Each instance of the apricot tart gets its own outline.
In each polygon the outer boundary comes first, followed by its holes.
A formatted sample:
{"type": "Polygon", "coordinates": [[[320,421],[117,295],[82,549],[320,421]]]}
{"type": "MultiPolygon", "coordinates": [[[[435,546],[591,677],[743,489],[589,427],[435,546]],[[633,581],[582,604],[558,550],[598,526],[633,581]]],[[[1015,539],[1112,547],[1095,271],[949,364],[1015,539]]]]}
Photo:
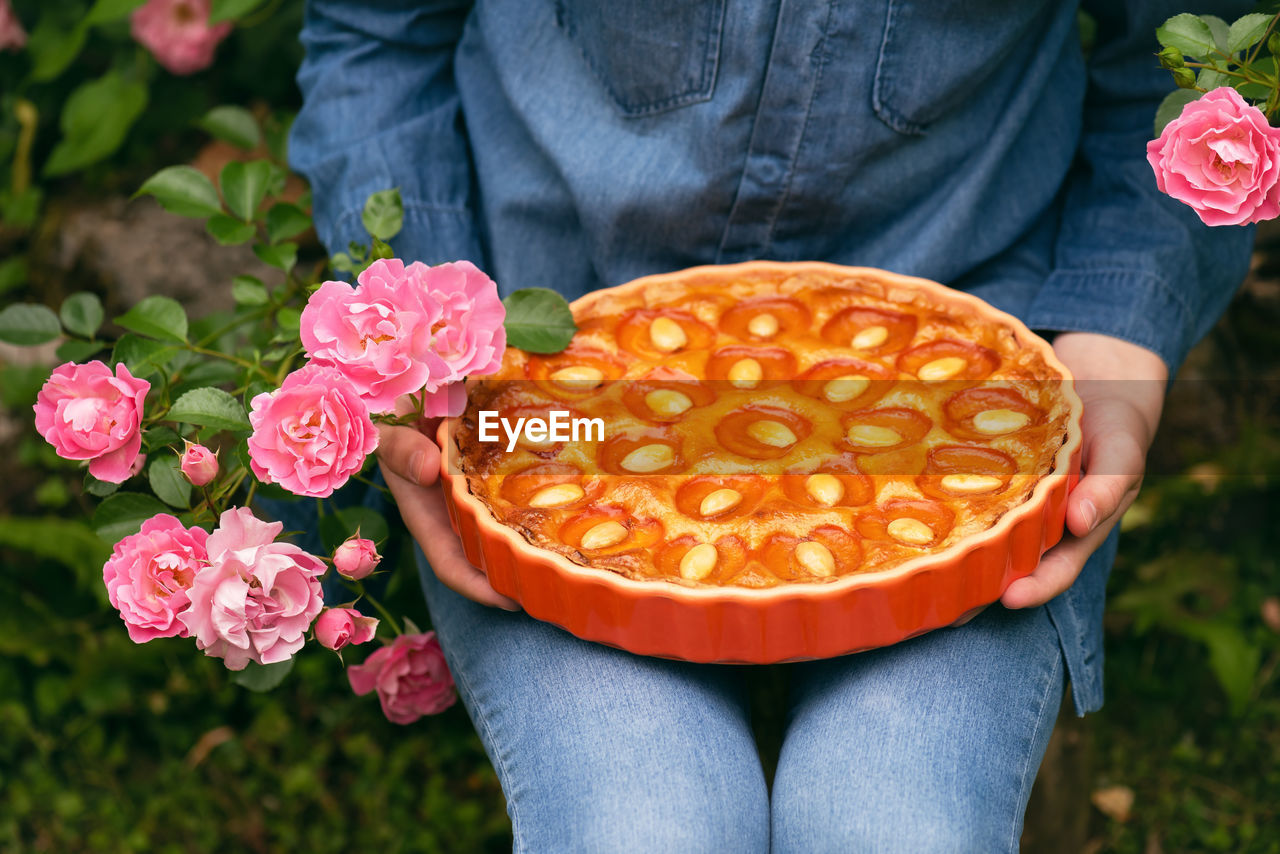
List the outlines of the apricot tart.
{"type": "Polygon", "coordinates": [[[873,270],[814,263],[753,262],[649,277],[582,297],[572,305],[579,330],[568,349],[552,356],[508,349],[500,373],[469,384],[467,409],[440,429],[447,504],[470,560],[487,572],[493,588],[519,601],[529,613],[585,637],[641,653],[703,661],[767,662],[830,656],[891,643],[953,622],[994,600],[1061,537],[1067,492],[1077,476],[1080,404],[1066,370],[1046,344],[1015,319],[972,297],[931,282],[873,270]]]}

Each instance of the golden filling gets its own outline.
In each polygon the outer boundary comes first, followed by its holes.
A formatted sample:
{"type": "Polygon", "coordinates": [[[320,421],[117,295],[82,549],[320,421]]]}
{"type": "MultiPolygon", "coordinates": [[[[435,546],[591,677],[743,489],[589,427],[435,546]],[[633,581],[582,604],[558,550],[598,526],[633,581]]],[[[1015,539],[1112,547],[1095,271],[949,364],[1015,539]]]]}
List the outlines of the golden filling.
{"type": "Polygon", "coordinates": [[[615,571],[635,579],[660,578],[687,585],[767,587],[792,582],[814,583],[887,567],[943,549],[989,528],[1030,495],[1039,479],[1050,471],[1065,434],[1069,410],[1057,375],[1034,347],[1021,345],[1012,328],[887,278],[811,270],[796,275],[778,268],[729,273],[705,267],[685,276],[592,294],[574,307],[579,331],[568,351],[545,357],[508,348],[499,374],[470,384],[468,407],[455,431],[459,467],[497,520],[519,531],[532,545],[558,552],[576,563],[615,571]],[[521,436],[514,441],[491,425],[481,442],[481,412],[495,413],[510,425],[558,412],[573,420],[599,419],[604,428],[521,436]]]}

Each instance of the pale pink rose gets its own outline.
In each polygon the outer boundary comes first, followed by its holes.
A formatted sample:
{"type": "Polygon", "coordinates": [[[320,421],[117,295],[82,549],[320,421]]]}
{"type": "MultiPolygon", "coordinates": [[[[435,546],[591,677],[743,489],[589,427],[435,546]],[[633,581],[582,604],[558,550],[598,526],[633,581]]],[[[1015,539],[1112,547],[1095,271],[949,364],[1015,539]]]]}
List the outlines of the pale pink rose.
{"type": "Polygon", "coordinates": [[[438,381],[425,387],[430,392],[471,375],[483,375],[495,372],[500,367],[506,344],[504,321],[505,311],[494,281],[468,261],[458,261],[429,268],[425,283],[429,295],[442,309],[431,347],[449,365],[450,373],[447,377],[432,377],[438,381]]]}
{"type": "Polygon", "coordinates": [[[284,527],[280,522],[267,523],[256,518],[248,508],[231,508],[221,514],[219,525],[207,539],[209,565],[198,573],[188,593],[191,607],[178,616],[208,656],[223,658],[228,670],[242,670],[248,663],[271,664],[287,660],[303,646],[307,630],[323,607],[320,578],[326,568],[323,561],[292,544],[274,541],[284,527]]]}
{"type": "Polygon", "coordinates": [[[27,34],[12,9],[8,0],[0,0],[0,50],[10,49],[17,51],[25,46],[27,39],[27,34]]]}
{"type": "Polygon", "coordinates": [[[333,553],[333,564],[339,574],[353,581],[362,580],[373,572],[382,559],[371,540],[354,536],[344,541],[333,553]]]}
{"type": "Polygon", "coordinates": [[[332,368],[309,364],[288,376],[278,391],[256,395],[251,402],[250,421],[254,431],[247,440],[252,471],[263,482],[277,484],[298,495],[326,498],[363,467],[365,457],[377,447],[378,434],[365,403],[343,374],[332,368]]]}
{"type": "Polygon", "coordinates": [[[103,576],[111,605],[118,610],[132,640],[140,644],[161,637],[187,637],[188,629],[178,618],[189,606],[189,590],[201,569],[207,564],[207,532],[198,527],[187,528],[176,518],[167,514],[159,514],[144,522],[139,532],[124,538],[115,544],[112,555],[103,566],[103,576]]]}
{"type": "Polygon", "coordinates": [[[456,700],[453,680],[434,631],[422,634],[399,635],[392,644],[376,651],[362,664],[346,668],[350,683],[357,696],[376,690],[385,716],[393,723],[408,724],[425,715],[436,714],[450,707],[456,700]]]}
{"type": "Polygon", "coordinates": [[[1179,117],[1169,123],[1158,138],[1147,144],[1147,158],[1154,171],[1159,190],[1193,208],[1204,223],[1211,226],[1247,224],[1280,216],[1280,130],[1271,127],[1260,110],[1247,104],[1233,88],[1217,88],[1185,106],[1179,117]]]}
{"type": "Polygon", "coordinates": [[[407,267],[397,259],[380,259],[359,275],[357,288],[338,281],[326,282],[310,296],[300,320],[300,338],[311,362],[336,368],[348,377],[374,413],[392,412],[398,396],[418,391],[435,377],[447,374],[450,368],[432,348],[433,328],[441,318],[441,307],[429,297],[425,284],[431,268],[416,262],[407,267]]]}
{"type": "Polygon", "coordinates": [[[323,611],[315,622],[314,630],[317,641],[326,648],[338,651],[350,644],[363,644],[374,638],[379,620],[365,616],[355,609],[345,608],[331,608],[323,611]]]}
{"type": "Polygon", "coordinates": [[[186,444],[184,452],[181,456],[180,467],[184,475],[193,485],[198,487],[206,485],[216,477],[219,471],[219,464],[217,458],[217,453],[200,444],[184,440],[186,444]]]}
{"type": "Polygon", "coordinates": [[[149,381],[134,378],[124,363],[117,364],[115,373],[99,360],[82,365],[66,363],[56,368],[39,393],[34,409],[37,429],[62,458],[89,461],[89,473],[102,481],[120,483],[127,479],[141,446],[140,428],[143,412],[143,402],[150,387],[149,381]]]}
{"type": "Polygon", "coordinates": [[[131,32],[134,39],[147,48],[161,65],[173,74],[186,75],[202,70],[212,64],[216,47],[232,30],[232,23],[228,21],[213,25],[209,24],[211,0],[150,0],[131,14],[131,32]]]}
{"type": "Polygon", "coordinates": [[[422,415],[427,418],[440,417],[455,417],[461,415],[465,409],[467,400],[465,384],[461,379],[443,386],[433,392],[424,391],[420,393],[422,398],[422,415]]]}

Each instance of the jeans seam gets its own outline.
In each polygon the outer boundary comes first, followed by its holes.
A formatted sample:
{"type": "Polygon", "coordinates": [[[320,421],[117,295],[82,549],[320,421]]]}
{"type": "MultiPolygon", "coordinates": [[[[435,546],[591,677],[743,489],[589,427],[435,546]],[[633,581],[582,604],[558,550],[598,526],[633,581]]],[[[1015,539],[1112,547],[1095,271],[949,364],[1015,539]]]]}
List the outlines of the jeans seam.
{"type": "MultiPolygon", "coordinates": [[[[1028,750],[1020,776],[1019,801],[1023,808],[1014,810],[1009,835],[1010,839],[1008,851],[1016,854],[1021,839],[1015,833],[1020,817],[1025,814],[1025,805],[1029,797],[1029,790],[1034,778],[1029,782],[1027,777],[1031,764],[1032,750],[1028,750]]],[[[1033,749],[1044,721],[1046,707],[1055,679],[1060,678],[1060,672],[1063,662],[1063,658],[1060,652],[1055,659],[1053,668],[1046,682],[1037,716],[1037,723],[1029,739],[1033,749]]]]}

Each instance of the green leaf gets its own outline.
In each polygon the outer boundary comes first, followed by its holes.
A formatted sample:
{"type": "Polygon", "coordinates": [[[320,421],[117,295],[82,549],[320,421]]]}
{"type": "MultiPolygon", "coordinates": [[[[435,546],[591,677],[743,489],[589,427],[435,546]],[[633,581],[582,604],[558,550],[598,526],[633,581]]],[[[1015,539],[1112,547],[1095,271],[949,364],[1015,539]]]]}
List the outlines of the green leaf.
{"type": "Polygon", "coordinates": [[[527,288],[513,292],[503,302],[506,309],[505,325],[508,345],[533,353],[556,353],[566,349],[577,329],[571,311],[565,299],[557,292],[544,288],[527,288]]]}
{"type": "Polygon", "coordinates": [[[83,489],[88,494],[97,497],[105,497],[114,493],[119,490],[120,484],[100,480],[85,472],[83,489]]]}
{"type": "Polygon", "coordinates": [[[343,541],[359,532],[362,537],[373,540],[377,544],[385,543],[390,535],[385,516],[369,508],[357,506],[339,510],[335,513],[329,513],[320,519],[319,528],[323,545],[332,553],[343,541]]]}
{"type": "Polygon", "coordinates": [[[263,244],[254,244],[253,249],[256,256],[262,261],[270,266],[289,272],[296,265],[297,255],[297,247],[295,243],[289,242],[271,246],[263,244]]]}
{"type": "Polygon", "coordinates": [[[1205,14],[1200,16],[1201,19],[1208,27],[1212,35],[1216,49],[1226,54],[1229,35],[1229,27],[1225,21],[1219,17],[1205,14]]]}
{"type": "Polygon", "coordinates": [[[1207,23],[1195,15],[1186,12],[1169,18],[1155,33],[1161,45],[1170,46],[1182,51],[1184,55],[1199,59],[1205,58],[1215,47],[1215,41],[1212,31],[1207,23]]]}
{"type": "Polygon", "coordinates": [[[181,441],[182,437],[173,429],[165,425],[157,425],[146,430],[142,437],[144,445],[149,452],[162,448],[168,448],[176,451],[177,446],[181,441]]]}
{"type": "Polygon", "coordinates": [[[177,215],[202,218],[223,212],[218,194],[211,181],[202,173],[190,166],[174,166],[163,169],[148,179],[134,195],[152,195],[167,210],[177,215]]]}
{"type": "Polygon", "coordinates": [[[62,362],[70,361],[79,363],[105,347],[104,342],[93,340],[87,341],[75,339],[68,339],[58,346],[55,356],[62,362]]]}
{"type": "Polygon", "coordinates": [[[1157,109],[1154,127],[1154,136],[1159,137],[1167,124],[1177,118],[1187,104],[1198,99],[1201,94],[1193,90],[1177,89],[1166,96],[1157,109]]]}
{"type": "Polygon", "coordinates": [[[1238,715],[1247,707],[1252,694],[1261,659],[1261,649],[1247,639],[1238,627],[1224,622],[1200,622],[1182,621],[1178,627],[1183,634],[1200,640],[1208,649],[1210,667],[1227,697],[1233,714],[1238,715]]]}
{"type": "Polygon", "coordinates": [[[1196,85],[1208,91],[1224,86],[1231,86],[1231,78],[1226,74],[1211,68],[1205,68],[1200,71],[1196,79],[1196,85]]]}
{"type": "Polygon", "coordinates": [[[185,343],[188,330],[188,321],[185,311],[175,299],[161,295],[153,295],[142,300],[122,316],[115,318],[115,323],[123,327],[146,337],[185,343]]]}
{"type": "Polygon", "coordinates": [[[173,404],[167,416],[169,420],[210,427],[220,430],[241,431],[251,430],[251,426],[243,406],[235,397],[220,389],[207,387],[192,390],[184,394],[173,404]]]}
{"type": "Polygon", "coordinates": [[[252,306],[266,305],[269,301],[269,296],[264,284],[256,277],[244,275],[234,277],[232,284],[232,296],[237,305],[252,306]]]}
{"type": "Polygon", "coordinates": [[[122,19],[130,15],[132,11],[142,5],[147,0],[97,0],[89,12],[85,20],[85,24],[99,24],[122,19]]]}
{"type": "Polygon", "coordinates": [[[401,197],[398,187],[370,194],[362,211],[362,221],[369,235],[387,242],[402,230],[404,211],[401,197]]]}
{"type": "Polygon", "coordinates": [[[221,245],[239,245],[252,239],[256,233],[255,225],[246,222],[242,222],[224,214],[215,214],[206,221],[206,230],[221,245]]]}
{"type": "Polygon", "coordinates": [[[31,303],[19,303],[11,305],[0,311],[0,341],[19,346],[34,346],[54,340],[61,334],[62,328],[57,316],[47,306],[31,303]]]}
{"type": "Polygon", "coordinates": [[[248,162],[233,161],[226,164],[220,173],[219,182],[223,197],[229,210],[235,215],[246,222],[253,220],[258,206],[265,196],[272,174],[271,164],[265,160],[256,160],[248,162]]]}
{"type": "Polygon", "coordinates": [[[165,454],[154,459],[148,469],[148,477],[150,485],[158,498],[168,505],[180,509],[186,509],[190,507],[192,486],[180,470],[180,460],[178,456],[165,454]]]}
{"type": "Polygon", "coordinates": [[[21,286],[26,281],[28,273],[28,266],[25,256],[19,255],[14,255],[0,262],[0,295],[21,286]]]}
{"type": "Polygon", "coordinates": [[[266,692],[272,690],[280,684],[293,668],[295,659],[291,658],[281,662],[272,664],[260,665],[250,661],[243,670],[233,672],[231,682],[256,692],[266,692]]]}
{"type": "Polygon", "coordinates": [[[82,168],[105,158],[117,150],[134,122],[146,106],[148,98],[147,88],[143,83],[126,79],[114,70],[99,78],[82,84],[71,93],[64,105],[60,120],[63,137],[54,148],[44,166],[43,173],[47,176],[62,175],[82,168]]]}
{"type": "Polygon", "coordinates": [[[109,543],[114,543],[126,536],[137,533],[143,523],[155,515],[168,512],[168,508],[153,496],[142,493],[121,491],[108,496],[93,513],[92,526],[97,535],[109,543]]]}
{"type": "Polygon", "coordinates": [[[266,217],[266,226],[269,242],[275,244],[302,233],[312,226],[311,217],[295,205],[285,202],[281,202],[272,206],[268,211],[266,217]]]}
{"type": "Polygon", "coordinates": [[[111,356],[111,362],[124,362],[134,376],[145,377],[161,370],[177,351],[175,347],[160,341],[152,340],[130,334],[126,334],[117,340],[111,356]]]}
{"type": "Polygon", "coordinates": [[[77,572],[83,572],[86,567],[101,567],[111,552],[110,546],[84,522],[51,517],[13,517],[0,517],[0,546],[53,560],[77,572]]]}
{"type": "Polygon", "coordinates": [[[33,65],[31,75],[32,80],[39,82],[49,81],[59,76],[79,53],[85,43],[88,32],[88,24],[84,20],[74,23],[67,23],[63,9],[50,7],[42,16],[28,38],[27,49],[31,53],[33,65]]]}
{"type": "Polygon", "coordinates": [[[1233,54],[1246,50],[1261,40],[1270,24],[1272,16],[1260,13],[1252,13],[1243,16],[1231,24],[1227,38],[1227,52],[1233,54]]]}
{"type": "Polygon", "coordinates": [[[291,306],[286,306],[279,309],[276,314],[276,323],[280,331],[296,333],[300,328],[300,320],[301,310],[291,306]]]}
{"type": "Polygon", "coordinates": [[[92,338],[102,324],[104,317],[104,310],[100,299],[95,294],[82,291],[69,295],[60,308],[60,316],[62,324],[69,332],[87,338],[92,338]]]}
{"type": "Polygon", "coordinates": [[[257,147],[262,139],[258,123],[252,114],[241,106],[223,105],[210,110],[196,122],[197,126],[219,139],[245,150],[251,150],[257,147]]]}

